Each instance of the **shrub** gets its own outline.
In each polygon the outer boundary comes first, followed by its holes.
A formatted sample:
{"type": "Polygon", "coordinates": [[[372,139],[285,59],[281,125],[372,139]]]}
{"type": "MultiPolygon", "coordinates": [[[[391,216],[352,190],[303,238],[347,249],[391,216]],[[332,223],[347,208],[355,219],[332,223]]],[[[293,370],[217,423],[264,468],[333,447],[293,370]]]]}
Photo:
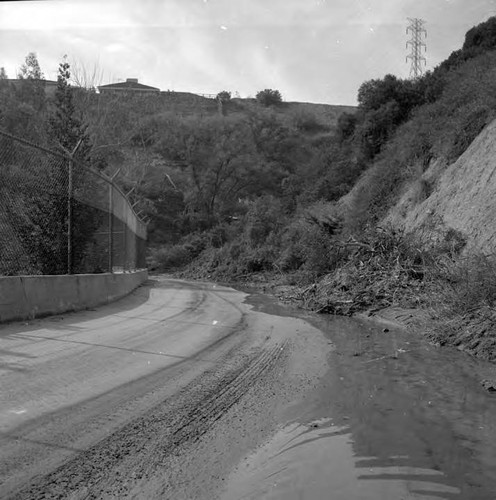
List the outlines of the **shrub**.
{"type": "Polygon", "coordinates": [[[284,226],[286,220],[282,206],[282,201],[272,196],[264,196],[257,199],[251,203],[247,212],[243,219],[244,227],[244,237],[251,246],[258,246],[264,244],[271,234],[280,231],[284,226]]]}
{"type": "Polygon", "coordinates": [[[231,98],[231,92],[227,91],[222,91],[218,93],[216,97],[216,100],[220,101],[225,102],[229,101],[231,98]]]}
{"type": "Polygon", "coordinates": [[[256,95],[256,100],[262,105],[266,107],[280,105],[282,102],[282,97],[281,93],[277,90],[269,89],[259,91],[256,95]]]}
{"type": "Polygon", "coordinates": [[[303,110],[299,110],[293,115],[292,120],[294,125],[297,130],[301,132],[312,133],[316,133],[326,131],[328,130],[328,127],[320,122],[314,114],[308,111],[303,110]]]}
{"type": "Polygon", "coordinates": [[[468,112],[460,121],[460,125],[454,132],[451,147],[447,154],[447,159],[449,163],[456,161],[466,150],[487,124],[491,115],[491,111],[486,106],[482,106],[468,112]]]}
{"type": "Polygon", "coordinates": [[[494,256],[488,256],[479,254],[458,259],[443,267],[441,272],[437,276],[435,292],[430,295],[430,309],[433,320],[428,327],[427,332],[432,338],[441,344],[449,344],[456,345],[467,351],[486,359],[494,361],[496,357],[496,339],[494,335],[494,326],[496,318],[494,307],[496,303],[496,260],[494,256]]]}
{"type": "Polygon", "coordinates": [[[184,238],[177,244],[164,246],[151,250],[148,263],[152,270],[168,271],[176,268],[180,268],[189,264],[203,252],[207,248],[210,238],[209,233],[192,233],[184,238]]]}
{"type": "Polygon", "coordinates": [[[433,182],[424,178],[419,178],[415,183],[413,187],[412,200],[414,204],[419,204],[429,198],[432,193],[434,188],[433,186],[433,182]]]}
{"type": "Polygon", "coordinates": [[[301,221],[295,220],[286,228],[281,238],[281,251],[275,263],[277,267],[282,271],[293,271],[299,269],[304,264],[305,260],[306,226],[301,221]]]}
{"type": "Polygon", "coordinates": [[[207,246],[210,238],[208,233],[194,233],[186,236],[182,241],[182,245],[188,252],[191,258],[192,259],[196,258],[207,246]]]}
{"type": "Polygon", "coordinates": [[[462,257],[443,266],[438,276],[442,283],[437,300],[438,307],[441,306],[447,313],[461,315],[472,312],[482,307],[493,307],[496,303],[496,259],[492,256],[479,254],[462,257]]]}
{"type": "Polygon", "coordinates": [[[153,250],[152,249],[148,261],[149,269],[161,271],[168,271],[174,268],[181,267],[191,262],[191,255],[187,248],[182,245],[171,245],[153,250]]]}
{"type": "Polygon", "coordinates": [[[311,274],[315,277],[319,276],[334,269],[341,256],[341,251],[335,235],[340,229],[329,230],[328,222],[330,219],[325,217],[323,210],[324,204],[315,204],[311,213],[307,214],[306,218],[297,218],[288,226],[281,237],[280,247],[281,251],[275,263],[281,271],[293,271],[300,270],[311,274]]]}

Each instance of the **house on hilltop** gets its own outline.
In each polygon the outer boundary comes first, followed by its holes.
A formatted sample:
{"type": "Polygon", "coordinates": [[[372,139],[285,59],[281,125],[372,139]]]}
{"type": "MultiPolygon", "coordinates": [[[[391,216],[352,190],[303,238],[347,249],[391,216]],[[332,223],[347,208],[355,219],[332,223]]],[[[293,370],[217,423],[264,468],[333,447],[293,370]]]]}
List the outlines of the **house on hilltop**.
{"type": "Polygon", "coordinates": [[[161,89],[154,87],[150,86],[139,83],[137,78],[128,78],[125,82],[121,82],[99,86],[98,85],[98,89],[101,94],[140,94],[144,95],[155,94],[159,94],[161,89]]]}
{"type": "Polygon", "coordinates": [[[53,97],[57,88],[57,81],[41,79],[21,79],[18,78],[14,79],[9,79],[1,80],[17,89],[21,89],[22,85],[29,84],[33,84],[41,87],[44,89],[45,93],[48,97],[53,97]]]}

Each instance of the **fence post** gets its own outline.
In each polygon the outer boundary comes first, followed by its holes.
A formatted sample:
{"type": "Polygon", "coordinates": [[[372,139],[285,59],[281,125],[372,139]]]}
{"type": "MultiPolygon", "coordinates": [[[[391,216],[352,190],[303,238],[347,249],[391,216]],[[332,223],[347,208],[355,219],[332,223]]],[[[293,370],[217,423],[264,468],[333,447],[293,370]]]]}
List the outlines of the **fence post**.
{"type": "Polygon", "coordinates": [[[72,274],[72,208],[73,186],[73,159],[71,158],[68,165],[68,196],[67,207],[68,211],[67,234],[67,274],[72,274]]]}
{"type": "Polygon", "coordinates": [[[113,185],[109,183],[109,199],[108,222],[108,239],[109,237],[108,246],[108,262],[109,272],[112,273],[113,271],[113,185]]]}
{"type": "Polygon", "coordinates": [[[69,157],[68,176],[68,214],[67,237],[67,245],[68,249],[67,254],[67,274],[72,274],[73,267],[72,256],[73,256],[72,249],[72,235],[73,231],[72,222],[72,201],[74,188],[73,187],[73,180],[74,158],[75,155],[82,142],[82,139],[79,140],[75,147],[71,153],[69,153],[65,150],[69,157]]]}
{"type": "Polygon", "coordinates": [[[124,249],[123,254],[123,271],[125,272],[127,269],[128,256],[127,239],[127,230],[128,232],[127,222],[123,222],[123,232],[122,230],[123,236],[124,249]]]}

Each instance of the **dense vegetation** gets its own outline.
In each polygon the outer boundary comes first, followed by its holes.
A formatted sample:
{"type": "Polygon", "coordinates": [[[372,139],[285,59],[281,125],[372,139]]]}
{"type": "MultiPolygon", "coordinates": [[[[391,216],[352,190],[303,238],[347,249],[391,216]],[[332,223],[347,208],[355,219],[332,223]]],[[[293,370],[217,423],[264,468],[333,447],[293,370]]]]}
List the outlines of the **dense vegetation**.
{"type": "MultiPolygon", "coordinates": [[[[175,160],[185,166],[186,177],[179,181],[189,185],[189,193],[183,198],[189,223],[183,240],[154,253],[153,263],[163,270],[185,264],[201,255],[197,265],[205,275],[232,279],[255,271],[290,272],[307,282],[334,270],[348,255],[345,249],[354,248],[345,243],[350,237],[363,241],[396,201],[404,184],[419,177],[433,159],[444,159],[447,164],[457,159],[488,122],[494,118],[496,107],[496,55],[493,37],[496,19],[492,18],[468,32],[463,48],[455,52],[441,65],[418,80],[402,80],[392,75],[363,83],[358,92],[359,105],[356,113],[342,113],[334,131],[321,130],[319,123],[309,115],[292,117],[291,122],[277,111],[277,107],[206,119],[209,137],[197,138],[205,132],[201,121],[194,124],[195,132],[187,129],[188,144],[178,142],[177,135],[184,134],[179,127],[173,126],[175,138],[156,123],[152,148],[164,161],[175,160]],[[223,136],[221,159],[208,145],[221,143],[211,135],[223,136]],[[223,176],[222,169],[229,157],[235,155],[228,179],[223,176]],[[237,129],[244,141],[236,140],[230,135],[237,129]]],[[[423,186],[425,197],[430,186],[423,186]]]]}

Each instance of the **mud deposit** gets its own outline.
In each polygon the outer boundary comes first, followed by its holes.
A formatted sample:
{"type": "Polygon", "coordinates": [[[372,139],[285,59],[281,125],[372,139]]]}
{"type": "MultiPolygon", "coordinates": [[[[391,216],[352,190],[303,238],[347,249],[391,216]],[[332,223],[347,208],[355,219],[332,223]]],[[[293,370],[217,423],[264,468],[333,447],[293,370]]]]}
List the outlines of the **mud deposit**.
{"type": "Polygon", "coordinates": [[[223,499],[295,499],[370,500],[434,499],[495,500],[496,493],[496,397],[484,390],[479,381],[495,373],[495,366],[478,362],[457,351],[433,346],[403,330],[354,319],[307,316],[308,320],[320,327],[334,347],[328,356],[328,371],[314,390],[307,394],[303,401],[287,408],[281,421],[285,422],[274,435],[253,453],[247,456],[231,474],[223,499]]]}

